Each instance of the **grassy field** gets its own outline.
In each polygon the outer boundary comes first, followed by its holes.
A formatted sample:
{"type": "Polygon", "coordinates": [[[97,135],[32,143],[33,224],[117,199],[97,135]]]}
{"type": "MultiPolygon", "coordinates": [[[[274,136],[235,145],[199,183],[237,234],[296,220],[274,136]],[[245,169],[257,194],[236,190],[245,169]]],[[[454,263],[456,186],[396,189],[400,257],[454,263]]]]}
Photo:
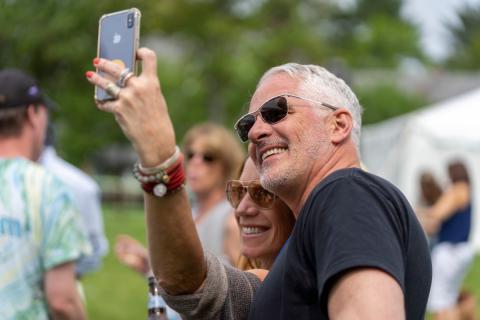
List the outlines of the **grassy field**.
{"type": "Polygon", "coordinates": [[[146,319],[148,287],[146,280],[141,276],[120,264],[114,254],[114,245],[116,236],[123,233],[131,235],[142,242],[146,243],[144,219],[142,208],[128,208],[117,206],[104,209],[104,220],[106,232],[109,241],[110,249],[109,253],[103,261],[103,265],[99,271],[85,277],[83,281],[86,296],[89,319],[99,320],[108,319],[124,320],[141,319],[146,319]]]}
{"type": "MultiPolygon", "coordinates": [[[[123,233],[130,234],[145,243],[145,233],[143,212],[141,208],[110,206],[104,210],[104,217],[105,227],[111,250],[104,260],[102,268],[97,272],[85,277],[83,282],[87,300],[89,319],[99,320],[108,319],[124,320],[141,319],[146,319],[147,289],[147,283],[142,277],[120,264],[116,259],[113,252],[114,241],[116,236],[123,233]]],[[[480,315],[480,256],[478,256],[465,282],[465,286],[477,295],[477,315],[480,315]]]]}

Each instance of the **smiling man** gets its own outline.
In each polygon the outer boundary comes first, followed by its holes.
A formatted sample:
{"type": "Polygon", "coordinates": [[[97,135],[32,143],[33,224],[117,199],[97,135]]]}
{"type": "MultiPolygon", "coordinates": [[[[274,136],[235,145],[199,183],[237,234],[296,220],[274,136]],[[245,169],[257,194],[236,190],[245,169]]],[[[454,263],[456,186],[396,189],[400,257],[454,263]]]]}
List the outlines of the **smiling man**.
{"type": "MultiPolygon", "coordinates": [[[[129,77],[128,83],[122,88],[96,73],[89,71],[86,75],[90,82],[116,94],[114,101],[96,103],[101,110],[112,112],[139,155],[136,176],[145,192],[145,206],[151,263],[155,275],[165,291],[163,295],[167,302],[187,319],[255,319],[423,319],[431,281],[431,265],[426,238],[410,206],[400,191],[388,182],[360,169],[358,150],[361,122],[361,108],[355,95],[344,82],[319,66],[288,64],[271,69],[262,77],[250,103],[250,112],[237,121],[235,128],[241,140],[250,142],[249,152],[260,173],[261,184],[281,198],[295,214],[297,221],[289,240],[276,259],[266,280],[260,286],[261,272],[244,272],[222,265],[219,260],[203,252],[194,228],[187,196],[181,186],[182,178],[181,157],[175,150],[175,135],[157,75],[155,53],[142,47],[136,54],[143,62],[142,75],[129,77]]],[[[123,71],[109,60],[94,59],[94,66],[117,80],[123,71]]]]}
{"type": "Polygon", "coordinates": [[[297,217],[296,227],[284,249],[279,255],[269,275],[257,293],[250,314],[250,319],[399,319],[423,319],[431,279],[431,267],[426,240],[409,204],[399,190],[388,182],[360,169],[358,150],[361,121],[361,108],[355,95],[345,83],[321,67],[310,65],[287,64],[269,70],[261,79],[250,104],[251,113],[244,116],[237,122],[236,129],[242,140],[251,142],[249,152],[259,171],[262,185],[285,201],[297,217]]]}

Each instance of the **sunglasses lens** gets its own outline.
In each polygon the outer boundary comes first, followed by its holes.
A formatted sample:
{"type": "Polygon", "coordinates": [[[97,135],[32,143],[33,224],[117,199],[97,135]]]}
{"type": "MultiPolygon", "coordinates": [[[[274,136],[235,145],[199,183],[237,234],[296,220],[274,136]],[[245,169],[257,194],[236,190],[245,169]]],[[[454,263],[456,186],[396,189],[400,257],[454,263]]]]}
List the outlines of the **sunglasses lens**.
{"type": "MultiPolygon", "coordinates": [[[[266,123],[273,124],[283,119],[288,113],[288,107],[286,98],[282,96],[271,99],[260,107],[260,114],[266,123]]],[[[248,141],[248,134],[250,130],[254,124],[256,120],[256,116],[253,114],[247,114],[240,119],[237,123],[235,128],[242,142],[248,141]]]]}
{"type": "Polygon", "coordinates": [[[282,97],[277,97],[268,101],[261,107],[260,112],[262,117],[267,123],[272,124],[277,122],[283,119],[288,113],[288,107],[286,98],[281,96],[282,97]]]}
{"type": "Polygon", "coordinates": [[[248,141],[248,134],[250,130],[254,124],[256,119],[254,115],[250,114],[247,114],[242,117],[237,123],[236,128],[235,126],[236,131],[240,138],[242,142],[244,142],[248,141]]]}
{"type": "Polygon", "coordinates": [[[217,159],[217,158],[213,153],[207,152],[203,153],[199,152],[195,152],[191,150],[187,150],[185,153],[185,156],[187,161],[191,161],[196,155],[200,155],[203,161],[204,162],[208,164],[215,162],[217,159]]]}
{"type": "Polygon", "coordinates": [[[248,188],[249,194],[252,200],[259,206],[263,208],[270,208],[273,203],[274,199],[275,201],[275,196],[270,192],[266,190],[262,187],[258,181],[250,183],[250,184],[248,188]]]}
{"type": "Polygon", "coordinates": [[[226,192],[227,196],[227,199],[233,208],[237,208],[244,196],[246,192],[245,189],[242,184],[238,181],[229,181],[227,184],[226,192]]]}

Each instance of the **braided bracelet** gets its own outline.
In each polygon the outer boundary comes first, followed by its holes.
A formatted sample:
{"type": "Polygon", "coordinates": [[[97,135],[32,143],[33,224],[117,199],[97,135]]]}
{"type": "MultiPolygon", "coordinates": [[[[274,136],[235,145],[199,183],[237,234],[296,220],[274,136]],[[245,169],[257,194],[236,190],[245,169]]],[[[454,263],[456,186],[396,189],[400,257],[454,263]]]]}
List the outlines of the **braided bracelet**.
{"type": "Polygon", "coordinates": [[[171,163],[170,166],[163,170],[156,166],[155,171],[151,170],[148,174],[144,172],[138,162],[135,163],[133,170],[133,175],[141,184],[143,190],[148,193],[158,197],[163,197],[168,193],[172,193],[177,191],[184,187],[185,175],[183,164],[183,154],[179,153],[175,162],[171,163]]]}
{"type": "Polygon", "coordinates": [[[180,150],[178,146],[175,146],[175,150],[173,155],[159,165],[155,167],[142,167],[140,163],[138,165],[139,170],[146,175],[150,175],[156,173],[160,171],[164,171],[168,169],[170,167],[177,161],[180,156],[180,150]]]}

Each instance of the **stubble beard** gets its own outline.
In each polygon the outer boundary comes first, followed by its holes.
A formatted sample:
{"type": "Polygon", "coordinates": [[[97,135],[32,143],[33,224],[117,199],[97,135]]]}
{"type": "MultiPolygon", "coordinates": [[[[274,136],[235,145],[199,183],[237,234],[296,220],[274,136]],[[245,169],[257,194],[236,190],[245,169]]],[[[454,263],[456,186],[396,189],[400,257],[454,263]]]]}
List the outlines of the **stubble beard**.
{"type": "Polygon", "coordinates": [[[298,153],[290,152],[293,150],[288,150],[285,155],[289,158],[277,161],[271,165],[263,166],[260,171],[260,182],[263,187],[268,190],[274,193],[279,193],[277,192],[283,189],[289,189],[295,186],[295,182],[300,175],[301,177],[304,173],[298,159],[298,153]]]}
{"type": "Polygon", "coordinates": [[[318,138],[318,128],[312,130],[308,130],[303,137],[304,142],[301,148],[293,148],[288,150],[286,156],[289,157],[285,160],[280,160],[269,166],[264,166],[259,170],[260,176],[260,184],[266,189],[277,194],[279,190],[285,189],[293,190],[302,183],[309,183],[306,180],[312,171],[314,165],[320,161],[324,161],[323,157],[327,157],[330,152],[329,143],[324,134],[320,134],[321,138],[318,138]]]}

